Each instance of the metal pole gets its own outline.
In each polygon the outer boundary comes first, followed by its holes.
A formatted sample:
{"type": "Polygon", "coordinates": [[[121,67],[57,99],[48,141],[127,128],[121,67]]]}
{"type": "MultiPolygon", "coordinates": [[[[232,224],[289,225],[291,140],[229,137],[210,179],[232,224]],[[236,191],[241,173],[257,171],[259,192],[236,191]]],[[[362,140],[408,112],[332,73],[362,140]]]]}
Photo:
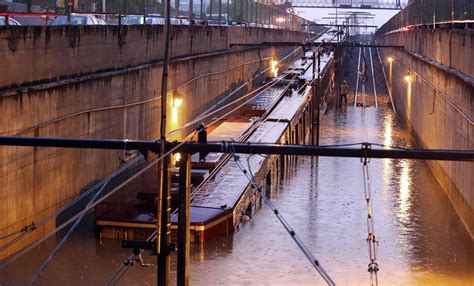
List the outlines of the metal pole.
{"type": "MultiPolygon", "coordinates": [[[[157,274],[157,285],[169,285],[170,261],[169,253],[170,235],[169,236],[170,228],[169,218],[170,210],[170,179],[169,160],[168,157],[159,162],[159,181],[160,185],[159,190],[157,212],[157,229],[158,233],[157,246],[158,261],[157,274]]],[[[166,128],[167,106],[167,86],[169,63],[170,24],[170,0],[165,0],[166,9],[165,18],[165,42],[162,73],[161,102],[160,140],[161,143],[166,142],[166,128]]],[[[162,158],[165,153],[166,144],[160,144],[160,150],[159,154],[162,158]]]]}
{"type": "Polygon", "coordinates": [[[190,188],[191,166],[191,154],[183,154],[179,163],[179,200],[178,223],[177,255],[177,285],[181,286],[185,286],[189,285],[189,279],[190,273],[189,269],[190,249],[190,188]]]}
{"type": "Polygon", "coordinates": [[[145,26],[146,22],[147,10],[146,4],[146,0],[143,0],[143,23],[145,26]]]}
{"type": "Polygon", "coordinates": [[[321,52],[318,52],[318,76],[317,87],[318,91],[316,95],[316,146],[319,146],[320,138],[320,102],[322,94],[321,74],[320,65],[321,67],[321,52]]]}
{"type": "Polygon", "coordinates": [[[176,13],[176,17],[179,18],[179,10],[180,2],[179,0],[175,0],[175,7],[176,13]]]}
{"type": "MultiPolygon", "coordinates": [[[[356,145],[356,148],[332,147],[317,147],[297,145],[261,144],[256,144],[225,142],[220,142],[211,142],[206,144],[190,142],[186,143],[174,142],[169,142],[165,143],[167,151],[181,143],[183,145],[175,151],[186,153],[195,153],[200,151],[222,153],[230,153],[232,152],[250,154],[273,154],[317,156],[355,157],[405,159],[440,160],[463,161],[474,161],[474,150],[415,149],[398,148],[390,149],[379,149],[373,148],[367,149],[362,149],[356,145]],[[230,150],[230,144],[232,144],[232,150],[230,150]]],[[[0,136],[0,146],[8,146],[70,148],[121,150],[134,150],[158,152],[162,144],[158,141],[120,140],[105,140],[83,139],[59,138],[46,138],[15,136],[0,136]]]]}
{"type": "Polygon", "coordinates": [[[312,70],[313,74],[312,78],[313,82],[312,91],[312,102],[311,107],[312,105],[312,110],[311,115],[312,113],[311,135],[311,145],[313,145],[314,147],[315,142],[314,138],[315,136],[314,131],[314,127],[316,120],[315,121],[316,97],[317,97],[316,90],[316,85],[314,84],[316,76],[316,53],[317,52],[313,51],[312,60],[312,70]]]}
{"type": "Polygon", "coordinates": [[[200,18],[201,20],[204,19],[203,16],[203,0],[200,0],[200,18]]]}
{"type": "Polygon", "coordinates": [[[218,14],[219,12],[218,18],[219,24],[217,25],[221,26],[221,22],[222,10],[222,0],[217,0],[219,1],[218,4],[218,11],[219,9],[218,14]]]}
{"type": "Polygon", "coordinates": [[[194,16],[193,12],[194,14],[193,9],[193,0],[189,0],[189,16],[190,24],[193,25],[194,25],[194,16]]]}

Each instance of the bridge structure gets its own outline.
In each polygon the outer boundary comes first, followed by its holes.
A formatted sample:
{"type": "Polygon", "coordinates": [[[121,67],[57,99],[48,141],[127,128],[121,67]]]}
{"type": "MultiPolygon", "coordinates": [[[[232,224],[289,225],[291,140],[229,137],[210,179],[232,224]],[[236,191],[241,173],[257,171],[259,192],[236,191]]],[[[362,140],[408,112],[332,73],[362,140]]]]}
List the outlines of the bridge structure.
{"type": "MultiPolygon", "coordinates": [[[[57,214],[83,193],[91,183],[108,177],[126,163],[140,157],[140,165],[151,156],[146,148],[129,148],[131,144],[150,144],[157,151],[156,139],[164,133],[169,141],[179,140],[185,144],[195,133],[196,123],[205,121],[202,116],[212,111],[221,116],[245,100],[280,69],[285,70],[312,50],[313,77],[305,84],[314,89],[322,87],[322,79],[316,77],[316,52],[321,59],[326,51],[339,55],[346,49],[378,48],[380,52],[394,108],[422,147],[428,149],[466,150],[471,161],[474,148],[473,109],[474,70],[471,63],[460,55],[472,55],[473,6],[465,1],[416,0],[411,3],[401,0],[359,1],[339,0],[297,0],[281,3],[245,0],[225,1],[172,1],[168,15],[190,22],[170,26],[169,34],[164,25],[147,25],[146,18],[161,17],[165,9],[160,2],[143,1],[129,2],[71,0],[52,7],[40,2],[0,2],[0,18],[40,15],[51,18],[95,13],[107,21],[107,25],[69,25],[47,26],[0,26],[0,113],[4,119],[0,125],[0,134],[9,147],[0,147],[0,186],[1,245],[0,260],[13,256],[56,230],[57,214]],[[348,21],[334,27],[318,25],[291,12],[290,7],[321,8],[404,9],[377,30],[371,44],[328,42],[326,37],[348,39],[354,28],[368,26],[348,21]],[[96,148],[87,151],[66,138],[118,139],[115,148],[96,148]],[[66,142],[53,146],[77,149],[46,148],[36,142],[43,137],[65,138],[66,142]],[[142,24],[128,25],[123,22],[127,14],[143,17],[142,24]],[[16,136],[30,137],[32,143],[22,143],[16,136]],[[163,112],[170,114],[168,122],[162,119],[163,112]]],[[[434,173],[469,232],[474,238],[473,162],[429,161],[434,173]]],[[[158,220],[161,227],[158,240],[161,258],[169,260],[161,264],[169,269],[170,231],[169,199],[171,195],[170,176],[161,168],[158,220]]],[[[329,88],[318,92],[318,99],[335,95],[329,88]]],[[[322,103],[318,101],[310,110],[319,112],[322,103]]],[[[436,152],[427,151],[427,159],[435,159],[436,152]]],[[[92,142],[100,147],[111,142],[92,142]]],[[[366,149],[356,154],[369,154],[366,149]]],[[[158,167],[149,168],[158,174],[158,167]]]]}
{"type": "Polygon", "coordinates": [[[400,10],[407,6],[409,1],[407,0],[289,0],[292,7],[299,8],[328,8],[351,9],[372,9],[395,10],[400,10]]]}

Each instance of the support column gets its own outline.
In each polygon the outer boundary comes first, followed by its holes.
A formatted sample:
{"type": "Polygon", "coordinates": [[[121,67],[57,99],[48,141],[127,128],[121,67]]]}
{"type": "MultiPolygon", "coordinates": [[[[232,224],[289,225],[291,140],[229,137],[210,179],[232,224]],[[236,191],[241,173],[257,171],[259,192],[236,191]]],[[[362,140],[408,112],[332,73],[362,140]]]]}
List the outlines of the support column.
{"type": "Polygon", "coordinates": [[[314,126],[316,121],[315,119],[316,105],[316,95],[317,97],[316,90],[315,80],[316,78],[316,53],[317,52],[313,51],[312,60],[312,74],[313,72],[312,81],[312,90],[311,111],[311,117],[312,115],[311,124],[311,145],[313,145],[314,147],[315,141],[315,130],[314,126]]]}
{"type": "Polygon", "coordinates": [[[319,146],[320,136],[320,102],[322,95],[321,65],[321,51],[319,51],[317,56],[318,62],[317,67],[318,65],[318,71],[317,92],[315,88],[316,98],[316,146],[319,146]]]}
{"type": "Polygon", "coordinates": [[[179,205],[178,218],[177,257],[177,285],[182,286],[188,286],[190,273],[189,272],[190,244],[190,188],[191,166],[191,156],[188,154],[183,154],[179,163],[179,205]]]}
{"type": "Polygon", "coordinates": [[[162,182],[161,201],[161,220],[159,217],[156,219],[160,220],[160,236],[157,238],[161,241],[158,245],[158,285],[169,285],[170,279],[170,237],[171,239],[170,230],[170,210],[171,212],[170,204],[171,198],[170,189],[171,177],[169,156],[166,156],[163,160],[163,171],[162,182]]]}

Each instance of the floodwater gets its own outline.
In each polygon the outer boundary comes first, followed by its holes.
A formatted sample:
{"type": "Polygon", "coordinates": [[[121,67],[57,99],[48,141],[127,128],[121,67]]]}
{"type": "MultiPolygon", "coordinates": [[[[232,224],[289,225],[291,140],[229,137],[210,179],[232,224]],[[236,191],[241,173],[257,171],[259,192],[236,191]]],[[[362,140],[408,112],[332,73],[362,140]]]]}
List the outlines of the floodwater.
{"type": "MultiPolygon", "coordinates": [[[[449,201],[425,162],[412,160],[373,159],[368,164],[373,193],[372,200],[376,235],[380,241],[377,261],[380,268],[378,275],[380,285],[474,285],[474,244],[456,214],[449,201]]],[[[291,175],[280,183],[280,190],[271,194],[271,199],[300,236],[336,283],[340,285],[369,285],[367,233],[366,219],[367,215],[363,186],[362,164],[360,159],[319,157],[320,158],[302,157],[297,161],[297,167],[291,175]]],[[[192,274],[191,279],[192,285],[316,285],[324,283],[268,208],[264,207],[233,236],[216,240],[206,245],[204,249],[193,248],[192,274]]],[[[342,144],[367,141],[392,146],[412,147],[411,140],[399,124],[392,111],[387,106],[378,108],[372,107],[366,109],[349,107],[342,111],[330,110],[323,121],[321,145],[342,144]]]]}
{"type": "MultiPolygon", "coordinates": [[[[379,266],[378,279],[381,285],[474,285],[474,244],[444,192],[424,161],[411,160],[372,159],[368,165],[372,188],[372,199],[375,234],[379,241],[377,260],[379,266]]],[[[369,285],[367,231],[367,210],[363,186],[362,162],[359,158],[299,157],[295,165],[276,186],[271,194],[271,200],[305,243],[337,285],[369,285]]],[[[191,256],[191,285],[325,285],[323,281],[267,206],[261,206],[249,221],[243,223],[238,232],[210,241],[204,246],[192,243],[191,256]]],[[[66,243],[37,282],[37,285],[105,285],[119,266],[130,256],[132,250],[120,248],[120,242],[109,240],[99,241],[94,234],[94,217],[87,217],[78,231],[66,243]]],[[[386,99],[381,98],[378,109],[372,104],[367,108],[348,106],[341,109],[329,108],[321,126],[321,145],[332,145],[367,142],[399,147],[414,147],[411,139],[400,123],[386,99]]],[[[0,285],[27,285],[61,236],[57,236],[0,271],[0,285]]],[[[127,270],[118,285],[156,285],[156,267],[141,267],[137,264],[127,270]]],[[[172,258],[172,282],[175,283],[176,266],[174,252],[172,258]]],[[[154,263],[155,257],[146,252],[143,256],[146,263],[154,263]]],[[[356,67],[358,56],[354,51],[351,65],[356,67]]],[[[347,78],[350,87],[355,85],[354,78],[347,78]]],[[[370,97],[370,84],[366,90],[370,97]]]]}
{"type": "MultiPolygon", "coordinates": [[[[372,200],[376,235],[380,241],[377,261],[380,268],[378,275],[380,285],[474,285],[474,244],[426,163],[422,161],[406,160],[372,159],[368,165],[373,193],[372,200]]],[[[318,157],[300,157],[296,163],[297,167],[280,182],[279,188],[271,194],[271,200],[284,216],[338,285],[369,285],[367,234],[366,218],[367,214],[363,188],[362,166],[361,159],[318,157]]],[[[244,223],[238,232],[209,242],[202,248],[196,244],[192,244],[191,285],[324,285],[322,280],[269,209],[264,206],[258,209],[250,221],[244,223]]],[[[38,285],[104,285],[123,261],[131,254],[130,250],[120,248],[120,244],[109,240],[97,241],[93,235],[93,229],[83,228],[81,232],[70,239],[38,281],[38,285]]],[[[367,141],[392,146],[412,147],[411,139],[401,127],[389,106],[363,108],[350,106],[342,110],[329,110],[324,119],[321,140],[322,145],[342,144],[367,141]]],[[[52,247],[47,244],[0,272],[0,281],[12,285],[26,285],[52,247]]],[[[155,285],[157,268],[134,265],[126,272],[119,285],[155,285]]],[[[153,256],[145,254],[145,262],[154,262],[153,256]]]]}

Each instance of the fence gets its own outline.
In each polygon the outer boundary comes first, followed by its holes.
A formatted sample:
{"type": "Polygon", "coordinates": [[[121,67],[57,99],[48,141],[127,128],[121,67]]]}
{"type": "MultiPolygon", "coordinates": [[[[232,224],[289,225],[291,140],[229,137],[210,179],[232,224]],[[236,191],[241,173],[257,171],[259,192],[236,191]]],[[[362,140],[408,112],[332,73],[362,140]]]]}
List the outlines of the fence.
{"type": "MultiPolygon", "coordinates": [[[[193,20],[203,20],[209,22],[213,22],[219,25],[234,24],[243,24],[251,26],[259,26],[309,31],[311,22],[292,13],[287,12],[285,6],[271,5],[261,2],[266,0],[184,0],[171,0],[171,17],[193,20]]],[[[164,15],[164,0],[159,0],[155,1],[151,0],[0,0],[0,13],[31,13],[38,14],[53,13],[60,14],[79,13],[102,14],[108,15],[107,18],[114,18],[109,15],[140,15],[159,16],[164,15]]]]}
{"type": "Polygon", "coordinates": [[[403,28],[404,27],[418,25],[433,25],[447,23],[456,24],[454,23],[474,22],[474,0],[415,0],[404,9],[393,17],[376,32],[378,35],[403,28]]]}

